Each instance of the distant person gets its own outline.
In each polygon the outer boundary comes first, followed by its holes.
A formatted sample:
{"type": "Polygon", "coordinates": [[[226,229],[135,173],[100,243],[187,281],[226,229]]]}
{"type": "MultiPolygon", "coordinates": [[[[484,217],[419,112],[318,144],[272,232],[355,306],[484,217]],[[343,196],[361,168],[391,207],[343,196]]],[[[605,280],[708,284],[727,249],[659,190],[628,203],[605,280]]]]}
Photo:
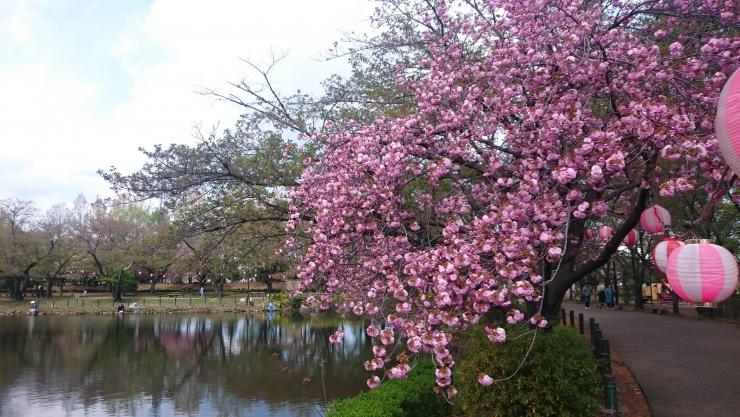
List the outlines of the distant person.
{"type": "Polygon", "coordinates": [[[582,294],[585,307],[586,311],[589,308],[591,301],[592,288],[589,284],[585,284],[582,288],[582,294]]]}
{"type": "Polygon", "coordinates": [[[88,296],[88,292],[86,288],[83,292],[83,298],[87,298],[88,296]]]}
{"type": "Polygon", "coordinates": [[[610,310],[613,309],[614,305],[614,291],[611,286],[612,285],[610,285],[606,287],[604,291],[604,295],[607,306],[610,310]]]}
{"type": "Polygon", "coordinates": [[[204,295],[205,291],[203,286],[201,286],[199,291],[200,293],[200,297],[203,298],[204,298],[204,295]]]}
{"type": "Polygon", "coordinates": [[[599,309],[603,308],[605,301],[605,291],[604,289],[600,289],[597,291],[597,295],[599,303],[599,309]]]}

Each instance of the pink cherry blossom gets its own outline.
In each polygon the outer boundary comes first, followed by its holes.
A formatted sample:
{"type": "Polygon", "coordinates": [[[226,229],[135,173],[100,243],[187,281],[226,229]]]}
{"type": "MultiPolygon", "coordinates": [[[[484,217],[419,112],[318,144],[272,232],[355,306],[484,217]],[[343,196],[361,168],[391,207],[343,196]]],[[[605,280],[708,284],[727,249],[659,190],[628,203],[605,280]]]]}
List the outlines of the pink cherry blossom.
{"type": "Polygon", "coordinates": [[[333,344],[337,344],[342,342],[344,338],[345,334],[343,330],[340,329],[330,336],[329,337],[329,342],[333,344]]]}
{"type": "MultiPolygon", "coordinates": [[[[419,26],[420,53],[407,55],[410,62],[397,68],[396,87],[405,104],[398,108],[373,108],[371,120],[330,123],[307,140],[317,152],[290,193],[289,248],[303,248],[297,274],[305,289],[330,293],[312,297],[312,305],[365,315],[374,323],[365,331],[385,348],[402,340],[412,355],[431,355],[441,370],[455,367],[454,338],[487,317],[502,317],[501,323],[490,324],[486,332],[492,341],[501,342],[507,337],[502,325],[527,322],[536,330],[548,327],[568,287],[606,263],[635,224],[651,196],[670,198],[703,186],[711,193],[729,181],[713,132],[714,109],[720,89],[730,73],[740,66],[740,40],[733,28],[740,24],[735,1],[657,0],[642,8],[621,0],[586,2],[579,0],[507,0],[479,2],[475,11],[463,2],[436,1],[436,18],[421,10],[415,21],[444,26],[444,31],[419,26]],[[612,226],[612,239],[596,241],[585,236],[607,222],[612,226]]],[[[385,368],[389,378],[406,376],[406,363],[387,355],[364,364],[372,372],[385,368]]],[[[436,384],[454,394],[452,378],[443,373],[436,384]]],[[[367,385],[380,383],[374,376],[367,385]]]]}
{"type": "Polygon", "coordinates": [[[480,385],[485,386],[489,386],[493,383],[493,379],[488,375],[484,373],[480,373],[478,377],[478,381],[480,385]]]}
{"type": "Polygon", "coordinates": [[[373,353],[375,357],[384,357],[386,354],[386,350],[382,346],[376,345],[374,346],[373,347],[373,353]]]}
{"type": "Polygon", "coordinates": [[[402,379],[406,378],[408,374],[411,369],[408,364],[400,364],[395,366],[388,370],[388,377],[392,379],[402,379]]]}
{"type": "Polygon", "coordinates": [[[506,330],[500,327],[495,328],[486,327],[486,331],[488,335],[489,340],[495,343],[502,343],[506,341],[506,330]]]}
{"type": "Polygon", "coordinates": [[[389,345],[393,343],[395,339],[394,340],[394,335],[393,330],[389,329],[385,329],[381,331],[380,332],[380,338],[381,342],[385,345],[389,345]]]}
{"type": "Polygon", "coordinates": [[[380,378],[377,376],[373,376],[366,381],[367,385],[370,389],[374,389],[378,387],[380,384],[380,378]]]}

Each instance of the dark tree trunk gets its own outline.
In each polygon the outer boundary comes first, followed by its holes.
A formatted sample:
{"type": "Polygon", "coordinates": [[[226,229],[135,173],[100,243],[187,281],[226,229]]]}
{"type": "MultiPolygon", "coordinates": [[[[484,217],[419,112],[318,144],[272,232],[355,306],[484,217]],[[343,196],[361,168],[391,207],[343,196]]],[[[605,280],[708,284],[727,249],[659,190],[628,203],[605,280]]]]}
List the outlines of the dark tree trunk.
{"type": "Polygon", "coordinates": [[[11,279],[11,299],[18,301],[22,301],[24,298],[24,292],[22,287],[23,285],[23,277],[17,276],[11,279]]]}
{"type": "Polygon", "coordinates": [[[671,291],[672,299],[672,311],[674,315],[680,315],[679,304],[679,298],[677,294],[675,292],[671,291]]]}
{"type": "Polygon", "coordinates": [[[158,275],[157,277],[152,278],[150,282],[150,293],[153,294],[155,293],[155,288],[156,284],[159,279],[158,275]]]}
{"type": "MultiPolygon", "coordinates": [[[[584,278],[590,273],[608,264],[611,257],[618,249],[622,241],[638,222],[641,214],[645,207],[649,190],[641,189],[637,200],[630,214],[613,234],[597,258],[576,266],[576,261],[579,244],[572,244],[568,246],[554,276],[544,289],[544,299],[542,303],[542,314],[549,322],[558,314],[566,291],[575,283],[584,278]]],[[[580,242],[584,228],[584,222],[576,220],[571,222],[568,239],[580,242]]],[[[543,269],[543,279],[547,280],[553,274],[548,272],[548,268],[554,271],[555,267],[546,265],[543,269]]],[[[656,153],[647,164],[651,168],[657,158],[656,153]]]]}
{"type": "Polygon", "coordinates": [[[614,285],[613,291],[614,289],[614,306],[619,305],[619,286],[617,268],[616,261],[612,261],[613,287],[614,285]]]}
{"type": "Polygon", "coordinates": [[[267,291],[269,293],[271,293],[273,290],[273,280],[271,277],[267,277],[266,281],[267,291]]]}
{"type": "Polygon", "coordinates": [[[53,284],[53,279],[48,279],[46,285],[47,283],[47,287],[46,291],[48,299],[53,297],[52,291],[54,289],[52,288],[53,284]]]}
{"type": "Polygon", "coordinates": [[[122,286],[123,272],[122,270],[118,272],[118,277],[114,285],[113,292],[113,298],[115,302],[121,302],[122,300],[122,286]]]}
{"type": "Polygon", "coordinates": [[[639,266],[638,261],[635,257],[635,251],[630,251],[630,257],[634,281],[634,305],[636,309],[642,310],[644,308],[643,301],[643,297],[642,286],[644,281],[642,273],[643,272],[639,266]]]}
{"type": "Polygon", "coordinates": [[[59,281],[59,286],[60,296],[63,297],[64,295],[64,287],[66,279],[62,278],[59,281]]]}

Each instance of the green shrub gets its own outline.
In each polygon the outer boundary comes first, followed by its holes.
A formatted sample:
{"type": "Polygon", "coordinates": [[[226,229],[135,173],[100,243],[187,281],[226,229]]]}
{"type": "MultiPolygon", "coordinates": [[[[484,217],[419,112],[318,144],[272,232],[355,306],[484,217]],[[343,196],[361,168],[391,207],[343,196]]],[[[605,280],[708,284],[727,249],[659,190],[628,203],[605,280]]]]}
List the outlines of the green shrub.
{"type": "Polygon", "coordinates": [[[272,294],[270,298],[271,302],[274,304],[276,309],[282,309],[286,306],[289,301],[289,294],[285,292],[280,292],[278,293],[272,294]]]}
{"type": "Polygon", "coordinates": [[[291,298],[290,300],[291,306],[290,304],[291,310],[291,311],[296,313],[300,311],[302,305],[305,301],[307,297],[305,295],[301,294],[291,298]]]}
{"type": "Polygon", "coordinates": [[[330,404],[326,413],[326,417],[440,417],[449,415],[449,405],[438,395],[432,391],[435,383],[434,368],[430,360],[425,360],[417,365],[410,374],[408,378],[403,380],[389,380],[383,383],[377,389],[361,393],[355,397],[336,401],[330,404]]]}
{"type": "MultiPolygon", "coordinates": [[[[538,334],[531,353],[521,370],[511,379],[485,387],[478,384],[478,374],[484,372],[496,380],[511,375],[520,363],[531,343],[531,336],[525,336],[499,344],[490,343],[481,327],[471,330],[462,343],[464,356],[456,367],[455,383],[460,395],[454,400],[457,414],[473,417],[483,416],[490,417],[593,417],[599,412],[598,399],[601,388],[596,363],[586,342],[575,329],[558,325],[550,332],[538,334]]],[[[526,331],[518,326],[512,333],[526,331]]]]}
{"type": "Polygon", "coordinates": [[[138,289],[138,282],[133,274],[129,271],[124,271],[122,277],[122,291],[125,293],[135,293],[138,289]]]}

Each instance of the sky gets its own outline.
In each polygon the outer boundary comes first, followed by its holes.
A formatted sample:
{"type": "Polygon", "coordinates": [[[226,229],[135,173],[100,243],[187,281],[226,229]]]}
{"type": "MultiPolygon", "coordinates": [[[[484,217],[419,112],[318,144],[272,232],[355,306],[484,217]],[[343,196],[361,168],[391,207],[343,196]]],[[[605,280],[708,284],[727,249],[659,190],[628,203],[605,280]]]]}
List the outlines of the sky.
{"type": "Polygon", "coordinates": [[[319,82],[333,73],[347,74],[347,62],[322,60],[329,48],[347,32],[366,32],[373,5],[369,0],[61,0],[0,0],[0,198],[19,198],[34,201],[41,210],[60,202],[70,203],[80,193],[89,200],[113,195],[96,171],[113,166],[128,174],[144,163],[139,147],[151,148],[155,144],[192,143],[195,126],[229,128],[242,112],[236,105],[198,94],[204,88],[230,93],[228,83],[254,77],[241,59],[268,64],[271,51],[288,55],[275,70],[275,80],[280,92],[319,91],[319,82]]]}

